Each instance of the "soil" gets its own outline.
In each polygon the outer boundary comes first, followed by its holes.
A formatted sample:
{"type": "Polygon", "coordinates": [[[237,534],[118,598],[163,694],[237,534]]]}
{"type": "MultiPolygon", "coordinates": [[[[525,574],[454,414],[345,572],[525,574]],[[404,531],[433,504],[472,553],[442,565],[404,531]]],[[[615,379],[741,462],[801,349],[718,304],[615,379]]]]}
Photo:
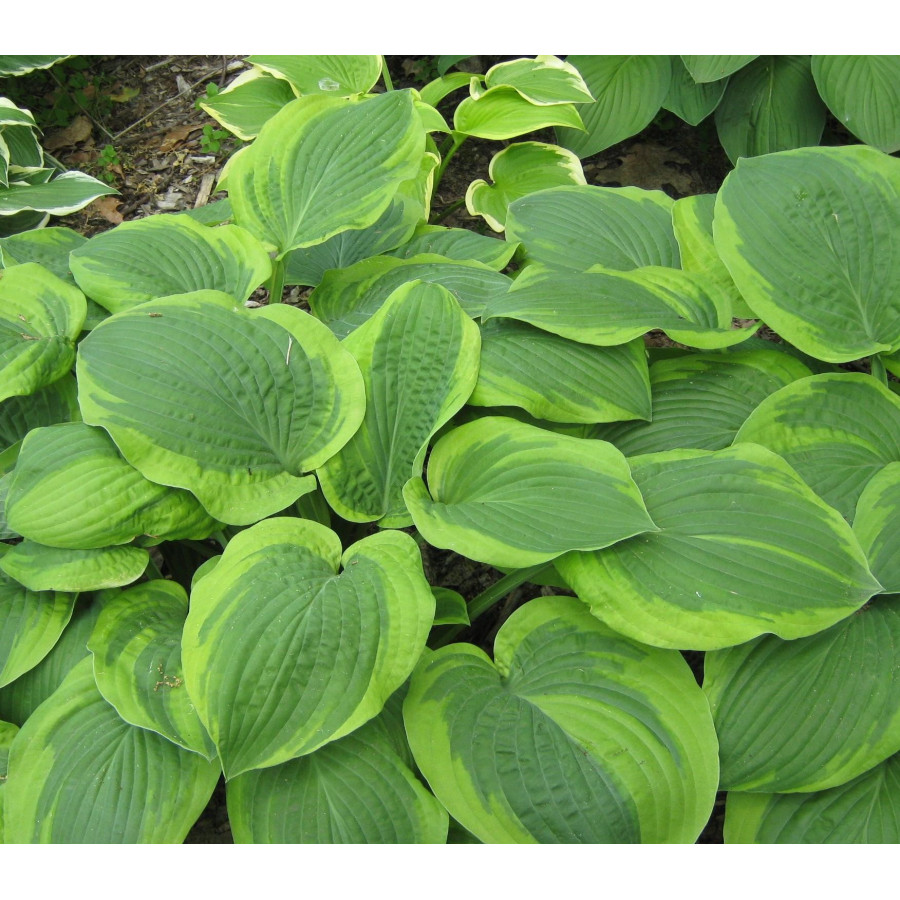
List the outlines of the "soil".
{"type": "MultiPolygon", "coordinates": [[[[78,213],[55,221],[89,237],[124,221],[164,212],[178,212],[201,206],[225,196],[214,189],[226,159],[242,142],[224,134],[196,103],[210,83],[222,88],[247,66],[242,56],[104,56],[87,58],[87,68],[72,70],[67,65],[15,80],[40,123],[80,84],[79,100],[64,127],[45,127],[44,144],[66,167],[80,169],[110,182],[120,194],[97,201],[78,213]],[[44,101],[35,108],[34,98],[44,101]]],[[[665,110],[640,134],[583,161],[585,177],[590,184],[661,189],[674,198],[717,191],[731,167],[709,119],[693,128],[665,110]]],[[[444,224],[492,234],[482,218],[470,216],[464,205],[456,206],[473,179],[487,179],[491,157],[508,142],[467,140],[448,166],[432,209],[444,224]]],[[[453,554],[426,548],[424,564],[431,583],[458,590],[468,601],[498,579],[497,572],[453,554]]],[[[498,627],[519,604],[539,594],[561,592],[526,583],[491,611],[464,637],[490,650],[498,627]]],[[[225,803],[224,782],[220,782],[207,808],[187,837],[186,843],[226,843],[232,841],[225,803]]],[[[420,87],[431,78],[428,57],[387,57],[394,87],[420,87]]],[[[725,795],[720,793],[708,825],[698,843],[721,843],[725,795]]],[[[848,143],[846,132],[831,119],[823,144],[848,143]]],[[[482,57],[469,60],[472,71],[482,72],[505,57],[482,57]]],[[[702,654],[685,654],[699,682],[702,677],[702,654]]],[[[439,107],[449,121],[452,117],[452,97],[439,107]]],[[[553,132],[537,132],[532,138],[553,142],[553,132]]]]}

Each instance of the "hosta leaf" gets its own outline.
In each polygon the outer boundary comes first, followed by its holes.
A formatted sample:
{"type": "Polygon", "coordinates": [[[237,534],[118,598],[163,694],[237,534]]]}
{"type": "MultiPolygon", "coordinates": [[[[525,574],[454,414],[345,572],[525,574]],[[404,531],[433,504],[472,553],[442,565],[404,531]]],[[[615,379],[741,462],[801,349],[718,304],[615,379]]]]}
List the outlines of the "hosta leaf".
{"type": "Polygon", "coordinates": [[[315,486],[312,478],[300,476],[324,463],[358,429],[364,410],[364,387],[357,365],[326,327],[298,309],[279,304],[252,311],[237,308],[231,298],[212,292],[197,293],[152,301],[104,321],[80,344],[78,364],[79,398],[85,421],[106,427],[128,461],[151,480],[192,490],[213,517],[231,524],[248,524],[281,510],[315,486]]]}
{"type": "Polygon", "coordinates": [[[760,56],[732,75],[715,115],[715,122],[720,142],[732,163],[736,163],[739,157],[749,157],[818,144],[824,129],[826,109],[820,98],[810,70],[809,56],[760,56]]]}
{"type": "Polygon", "coordinates": [[[329,844],[410,843],[446,843],[449,817],[444,809],[419,781],[394,746],[388,723],[381,715],[345,737],[321,747],[313,753],[275,766],[248,772],[230,780],[227,785],[228,813],[236,843],[325,843],[329,844]]]}
{"type": "Polygon", "coordinates": [[[84,244],[87,239],[73,230],[63,227],[49,227],[0,238],[0,268],[8,268],[14,265],[30,262],[40,264],[61,279],[73,282],[69,266],[69,253],[84,244]]]}
{"type": "Polygon", "coordinates": [[[750,55],[722,55],[718,56],[710,55],[682,55],[681,60],[695,82],[700,83],[714,82],[725,78],[741,69],[757,57],[750,55]]]}
{"type": "Polygon", "coordinates": [[[494,156],[489,167],[489,178],[495,183],[491,184],[480,178],[470,183],[465,196],[466,206],[470,214],[483,216],[493,230],[500,231],[504,230],[508,205],[518,198],[537,191],[563,185],[586,184],[580,161],[571,152],[557,146],[533,141],[512,144],[494,156]]]}
{"type": "Polygon", "coordinates": [[[590,102],[594,99],[578,71],[574,66],[554,56],[539,55],[535,58],[522,58],[497,64],[485,73],[485,84],[487,88],[503,85],[515,88],[523,98],[536,105],[547,105],[590,102]]]}
{"type": "Polygon", "coordinates": [[[358,522],[379,520],[384,527],[402,527],[412,524],[401,493],[408,478],[420,475],[429,438],[465,404],[477,381],[480,342],[479,329],[444,286],[423,282],[413,282],[395,290],[376,314],[344,341],[343,346],[355,357],[366,385],[366,409],[363,423],[347,444],[316,471],[323,492],[331,507],[345,519],[358,522]]]}
{"type": "Polygon", "coordinates": [[[669,90],[662,104],[663,108],[667,109],[689,124],[695,126],[705,119],[717,106],[721,100],[727,84],[727,79],[706,83],[698,83],[691,75],[682,58],[672,57],[672,72],[669,90]]]}
{"type": "Polygon", "coordinates": [[[720,744],[722,790],[778,792],[809,792],[831,788],[851,780],[900,750],[900,595],[883,597],[821,633],[790,642],[769,636],[729,649],[706,655],[704,689],[709,699],[720,744]]]}
{"type": "Polygon", "coordinates": [[[7,776],[9,749],[14,738],[18,731],[18,726],[11,723],[0,721],[0,843],[4,843],[3,832],[4,834],[3,801],[3,790],[7,776]]]}
{"type": "Polygon", "coordinates": [[[480,262],[498,272],[502,271],[509,263],[519,245],[463,229],[421,224],[417,229],[410,241],[392,251],[389,255],[399,258],[408,259],[421,254],[435,254],[451,260],[480,262]]]}
{"type": "Polygon", "coordinates": [[[12,396],[29,394],[60,378],[71,368],[75,358],[75,342],[81,330],[86,314],[85,298],[78,289],[63,281],[38,264],[27,263],[0,270],[0,401],[12,396]]]}
{"type": "Polygon", "coordinates": [[[582,158],[595,154],[643,130],[653,119],[667,95],[671,79],[671,65],[668,56],[641,55],[633,56],[574,56],[568,56],[568,62],[578,70],[596,101],[577,106],[586,130],[581,132],[565,128],[557,129],[558,142],[582,158]]]}
{"type": "Polygon", "coordinates": [[[212,97],[207,97],[199,103],[200,107],[221,125],[246,142],[258,136],[262,126],[288,103],[297,98],[295,92],[287,81],[256,69],[241,73],[232,83],[212,97]]]}
{"type": "Polygon", "coordinates": [[[30,185],[26,183],[11,184],[8,190],[0,191],[0,218],[24,211],[32,211],[60,216],[68,215],[81,209],[89,203],[99,197],[117,194],[115,189],[84,173],[76,171],[67,171],[49,182],[30,185]]]}
{"type": "Polygon", "coordinates": [[[406,259],[385,256],[364,260],[346,269],[325,273],[321,283],[309,297],[310,308],[339,338],[343,338],[367,321],[380,309],[388,297],[400,286],[415,281],[437,284],[449,290],[469,316],[479,316],[491,300],[505,294],[513,283],[510,278],[484,265],[470,261],[454,261],[428,253],[406,259]]]}
{"type": "Polygon", "coordinates": [[[556,125],[563,125],[577,130],[584,126],[575,105],[571,103],[562,103],[550,105],[535,105],[513,87],[499,85],[488,89],[476,97],[471,96],[464,99],[454,111],[453,129],[462,135],[491,140],[506,140],[556,125]]]}
{"type": "Polygon", "coordinates": [[[506,221],[506,240],[522,242],[527,262],[584,272],[596,264],[622,271],[650,265],[679,267],[679,253],[672,226],[671,212],[673,201],[661,191],[649,191],[634,187],[614,188],[583,185],[551,188],[515,200],[510,205],[506,221]]]}
{"type": "Polygon", "coordinates": [[[646,647],[610,631],[572,597],[550,597],[531,601],[511,615],[496,637],[493,664],[484,652],[469,644],[453,644],[425,657],[414,674],[404,708],[405,723],[416,762],[435,793],[453,817],[485,843],[689,843],[695,841],[712,808],[717,782],[716,740],[709,711],[685,661],[679,654],[646,647]]]}
{"type": "Polygon", "coordinates": [[[366,93],[375,85],[381,73],[381,57],[377,55],[304,55],[300,56],[280,55],[255,55],[247,58],[250,63],[262,70],[291,83],[300,95],[324,93],[342,97],[366,93]]]}
{"type": "Polygon", "coordinates": [[[75,380],[71,375],[67,374],[61,378],[27,396],[11,397],[0,404],[0,450],[6,450],[23,439],[31,429],[80,419],[80,412],[77,401],[77,388],[75,380]]]}
{"type": "Polygon", "coordinates": [[[888,593],[900,593],[900,461],[888,464],[871,478],[861,493],[856,509],[853,525],[854,532],[868,558],[871,570],[888,593]]]}
{"type": "Polygon", "coordinates": [[[72,670],[58,690],[32,716],[17,734],[10,751],[8,780],[4,795],[5,840],[16,843],[181,843],[210,798],[220,773],[219,767],[152,732],[125,723],[99,693],[94,680],[91,661],[85,658],[72,670]]]}
{"type": "Polygon", "coordinates": [[[125,721],[160,734],[182,747],[199,753],[208,759],[216,757],[214,745],[203,727],[185,688],[181,659],[181,636],[188,609],[188,598],[182,586],[170,581],[154,580],[118,593],[104,607],[90,636],[88,646],[93,655],[94,674],[99,690],[125,721]]]}
{"type": "Polygon", "coordinates": [[[644,343],[638,340],[612,347],[598,347],[571,340],[511,319],[494,319],[483,324],[480,365],[477,383],[468,403],[479,406],[520,406],[536,418],[567,423],[616,421],[628,419],[649,419],[651,414],[649,377],[644,343]]]}
{"type": "Polygon", "coordinates": [[[490,565],[522,568],[550,560],[568,550],[598,548],[654,528],[623,457],[610,444],[560,435],[504,417],[485,417],[447,432],[434,446],[428,464],[428,488],[420,477],[409,480],[403,496],[418,530],[429,543],[490,565]]]}
{"type": "Polygon", "coordinates": [[[771,395],[750,415],[736,436],[736,442],[750,442],[764,445],[785,458],[813,490],[847,519],[852,520],[859,496],[869,480],[891,462],[900,461],[900,399],[867,374],[843,372],[815,375],[792,383],[771,395]]]}
{"type": "Polygon", "coordinates": [[[248,232],[234,224],[214,228],[202,225],[186,215],[159,215],[125,223],[93,237],[70,255],[70,264],[75,280],[84,293],[113,313],[118,312],[154,298],[208,289],[224,292],[243,302],[271,274],[271,262],[263,246],[248,232]]]}
{"type": "Polygon", "coordinates": [[[806,366],[787,354],[772,350],[739,350],[726,354],[692,354],[684,357],[658,360],[650,366],[650,386],[652,401],[652,422],[617,422],[597,427],[592,435],[614,444],[627,456],[677,449],[721,450],[729,446],[748,415],[768,396],[785,385],[810,374],[806,366]]]}
{"type": "Polygon", "coordinates": [[[781,458],[759,446],[747,444],[719,451],[679,450],[631,458],[631,470],[658,531],[641,535],[598,552],[569,554],[556,562],[559,573],[596,615],[623,634],[656,646],[702,650],[733,646],[770,631],[788,640],[819,632],[852,613],[882,588],[868,570],[866,559],[845,520],[818,498],[781,458]]]}
{"type": "Polygon", "coordinates": [[[895,844],[900,842],[900,753],[851,781],[828,790],[809,794],[784,794],[728,793],[724,833],[726,844],[754,843],[761,844],[895,844]]]}
{"type": "Polygon", "coordinates": [[[749,306],[786,340],[810,355],[829,362],[844,362],[900,347],[900,300],[895,293],[900,255],[900,162],[869,147],[809,148],[741,161],[719,190],[714,227],[716,247],[749,306]]]}
{"type": "Polygon", "coordinates": [[[488,303],[482,314],[483,322],[496,317],[520,320],[568,339],[599,346],[620,345],[655,329],[661,329],[674,340],[705,349],[715,349],[739,343],[752,335],[759,327],[732,329],[729,302],[705,276],[660,266],[649,266],[624,273],[598,266],[588,273],[561,271],[534,266],[524,270],[507,293],[488,303]]]}
{"type": "Polygon", "coordinates": [[[828,108],[841,123],[864,143],[877,147],[887,153],[894,153],[900,149],[900,56],[857,55],[853,56],[827,55],[813,55],[811,61],[812,74],[818,91],[828,108]]]}
{"type": "Polygon", "coordinates": [[[419,549],[408,535],[394,531],[378,533],[353,545],[342,555],[338,536],[324,527],[308,520],[276,518],[263,521],[233,537],[217,566],[195,583],[183,639],[183,663],[188,693],[217,747],[228,779],[251,769],[271,766],[308,753],[351,732],[380,712],[387,697],[403,683],[421,655],[434,613],[434,598],[423,575],[419,549]]]}
{"type": "Polygon", "coordinates": [[[22,674],[35,667],[51,650],[71,617],[75,600],[75,595],[52,592],[37,592],[29,590],[14,580],[4,572],[0,572],[0,687],[7,685],[22,674]]]}
{"type": "Polygon", "coordinates": [[[23,443],[7,499],[7,514],[10,524],[18,533],[47,546],[78,550],[97,549],[130,542],[141,535],[149,535],[156,539],[205,538],[219,527],[191,494],[148,481],[122,457],[106,431],[77,422],[32,429],[23,443]]]}
{"type": "Polygon", "coordinates": [[[470,625],[470,619],[465,599],[457,592],[450,589],[438,587],[432,587],[432,592],[435,596],[436,606],[434,621],[434,625],[448,625],[455,624],[470,625]]]}
{"type": "Polygon", "coordinates": [[[148,551],[137,547],[126,546],[81,550],[62,549],[44,546],[28,539],[13,546],[0,560],[0,569],[32,591],[63,591],[75,593],[122,586],[136,581],[146,569],[149,559],[148,551]]]}
{"type": "Polygon", "coordinates": [[[325,96],[310,96],[290,103],[264,125],[256,141],[232,160],[228,174],[228,189],[236,222],[261,240],[275,245],[280,256],[295,248],[319,243],[347,228],[364,228],[374,223],[388,207],[398,186],[418,174],[425,147],[425,135],[409,91],[394,91],[356,102],[325,96]],[[360,146],[366,146],[367,152],[359,153],[360,146]]]}
{"type": "Polygon", "coordinates": [[[10,75],[14,76],[28,73],[36,69],[42,69],[49,68],[56,63],[70,57],[53,55],[21,55],[15,56],[5,55],[0,57],[0,75],[5,76],[10,75]]]}

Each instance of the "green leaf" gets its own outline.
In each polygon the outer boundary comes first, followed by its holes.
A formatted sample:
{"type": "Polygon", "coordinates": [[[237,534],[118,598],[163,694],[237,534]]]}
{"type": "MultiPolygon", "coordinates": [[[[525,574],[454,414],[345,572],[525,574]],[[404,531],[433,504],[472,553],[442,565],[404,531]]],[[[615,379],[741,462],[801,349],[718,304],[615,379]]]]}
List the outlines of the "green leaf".
{"type": "Polygon", "coordinates": [[[246,773],[230,780],[227,785],[228,815],[236,843],[417,844],[447,842],[448,818],[446,811],[424,787],[396,749],[388,722],[382,714],[352,733],[305,756],[275,766],[246,773]]]}
{"type": "Polygon", "coordinates": [[[146,550],[131,546],[124,546],[82,550],[61,549],[45,546],[30,540],[24,540],[13,547],[0,558],[0,569],[32,591],[63,591],[75,593],[123,586],[136,581],[147,567],[149,555],[146,550]]]}
{"type": "Polygon", "coordinates": [[[88,647],[93,655],[94,674],[99,690],[125,721],[158,733],[182,747],[212,760],[216,754],[214,745],[203,727],[185,688],[181,657],[182,630],[188,611],[188,598],[182,586],[170,581],[154,580],[117,593],[104,607],[90,636],[88,647]]]}
{"type": "Polygon", "coordinates": [[[509,204],[518,198],[537,191],[562,185],[586,184],[580,161],[571,152],[557,146],[533,141],[512,144],[492,157],[489,169],[489,177],[495,184],[479,179],[470,183],[465,196],[466,206],[470,214],[483,216],[493,230],[503,231],[509,204]]]}
{"type": "Polygon", "coordinates": [[[756,843],[761,844],[896,844],[900,839],[900,753],[846,784],[824,791],[807,794],[782,794],[728,793],[724,833],[726,844],[756,843]]]}
{"type": "Polygon", "coordinates": [[[836,363],[900,348],[900,301],[894,289],[900,267],[900,161],[869,147],[805,148],[740,162],[726,178],[717,199],[714,230],[716,247],[750,307],[786,340],[812,357],[836,363]]]}
{"type": "Polygon", "coordinates": [[[60,175],[48,183],[31,185],[25,184],[11,184],[7,190],[0,190],[0,218],[24,211],[30,210],[59,216],[68,215],[79,210],[98,197],[119,194],[116,190],[100,181],[84,173],[76,171],[69,171],[60,175]]]}
{"type": "Polygon", "coordinates": [[[0,403],[0,450],[4,451],[20,441],[34,428],[72,421],[80,420],[80,411],[77,401],[77,386],[73,376],[66,374],[61,378],[27,396],[11,397],[0,403]]]}
{"type": "Polygon", "coordinates": [[[598,552],[569,554],[556,562],[557,571],[598,617],[624,635],[661,647],[704,650],[733,646],[770,631],[787,640],[813,634],[848,616],[882,588],[869,571],[864,555],[846,522],[814,494],[784,460],[760,446],[745,444],[719,451],[679,450],[630,458],[631,470],[658,531],[641,535],[598,552]]]}
{"type": "Polygon", "coordinates": [[[10,526],[22,535],[47,546],[76,550],[98,549],[128,543],[144,534],[157,540],[187,538],[203,539],[219,527],[190,493],[148,481],[140,472],[124,460],[106,431],[78,422],[33,429],[23,443],[7,499],[7,514],[10,526]]]}
{"type": "Polygon", "coordinates": [[[661,191],[649,191],[634,187],[614,188],[583,185],[551,188],[515,200],[510,205],[506,221],[506,240],[522,242],[526,262],[583,272],[596,264],[622,271],[650,265],[679,267],[679,253],[672,226],[671,210],[674,201],[661,191]]]}
{"type": "Polygon", "coordinates": [[[482,235],[467,229],[449,228],[433,225],[419,225],[409,241],[388,254],[405,260],[421,254],[432,254],[456,261],[480,262],[497,272],[502,271],[510,262],[519,245],[487,235],[482,235]]]}
{"type": "Polygon", "coordinates": [[[70,254],[70,265],[77,284],[85,294],[113,313],[125,310],[151,299],[206,289],[221,291],[242,302],[271,275],[271,262],[264,248],[251,234],[235,225],[208,228],[185,215],[168,215],[164,214],[124,223],[93,238],[70,254]]]}
{"type": "Polygon", "coordinates": [[[763,445],[783,457],[821,498],[839,511],[848,520],[852,520],[858,499],[869,480],[891,462],[900,461],[900,399],[868,375],[844,372],[816,375],[796,381],[771,395],[750,415],[736,436],[736,442],[750,442],[763,445]]]}
{"type": "Polygon", "coordinates": [[[339,97],[347,97],[368,92],[376,83],[381,73],[381,57],[377,55],[304,55],[300,56],[280,55],[255,55],[247,58],[248,62],[265,72],[287,81],[294,86],[298,95],[317,94],[327,94],[339,97]]]}
{"type": "Polygon", "coordinates": [[[568,550],[599,548],[654,528],[622,456],[608,443],[567,437],[503,417],[485,417],[449,431],[434,445],[428,464],[428,488],[420,477],[409,480],[403,495],[417,529],[430,544],[490,565],[522,568],[551,560],[568,550]]]}
{"type": "Polygon", "coordinates": [[[440,587],[431,587],[436,603],[436,609],[433,625],[448,625],[459,624],[468,626],[470,622],[467,604],[462,595],[453,590],[440,587]]]}
{"type": "Polygon", "coordinates": [[[26,74],[37,69],[44,69],[49,68],[58,62],[69,58],[68,56],[46,55],[23,55],[15,56],[5,55],[0,57],[0,76],[14,76],[26,74]]]}
{"type": "Polygon", "coordinates": [[[514,88],[523,98],[535,105],[550,105],[591,102],[594,98],[575,66],[551,55],[539,55],[535,58],[522,58],[497,64],[490,68],[484,76],[485,84],[488,89],[504,85],[514,88]]]}
{"type": "Polygon", "coordinates": [[[434,613],[434,598],[423,575],[419,549],[408,535],[394,531],[378,533],[353,545],[342,555],[338,536],[319,524],[303,519],[274,518],[265,520],[233,537],[217,566],[194,584],[183,640],[183,662],[188,693],[218,749],[227,778],[304,755],[353,731],[380,712],[387,697],[403,683],[421,655],[434,613]]]}
{"type": "Polygon", "coordinates": [[[809,56],[762,56],[755,59],[730,78],[724,96],[716,110],[715,121],[720,141],[732,163],[736,163],[739,157],[749,157],[818,144],[824,129],[826,109],[820,98],[810,70],[809,56]]]}
{"type": "Polygon", "coordinates": [[[695,82],[700,83],[714,82],[726,78],[741,69],[757,57],[750,55],[722,55],[718,56],[710,55],[682,55],[681,60],[695,82]]]}
{"type": "Polygon", "coordinates": [[[869,561],[870,568],[888,593],[900,593],[900,462],[892,462],[875,474],[868,482],[859,497],[853,523],[854,532],[869,561]]]}
{"type": "Polygon", "coordinates": [[[535,105],[513,87],[500,85],[464,99],[454,111],[453,129],[461,135],[492,140],[506,140],[556,125],[579,129],[584,126],[575,105],[571,103],[562,103],[551,105],[535,105]]]}
{"type": "Polygon", "coordinates": [[[114,316],[99,325],[80,345],[78,363],[79,399],[85,421],[108,429],[125,458],[150,480],[191,490],[214,517],[230,524],[249,524],[281,510],[314,487],[314,480],[304,476],[336,452],[358,428],[364,413],[364,386],[356,363],[326,328],[301,310],[278,304],[251,311],[236,307],[232,299],[213,291],[156,300],[114,316]]]}
{"type": "MultiPolygon", "coordinates": [[[[451,93],[464,87],[470,86],[471,74],[466,72],[455,72],[448,75],[443,75],[431,81],[418,91],[423,102],[435,107],[446,97],[451,93]]],[[[459,57],[463,59],[467,57],[459,57]]]]}
{"type": "Polygon", "coordinates": [[[793,641],[783,641],[770,635],[732,649],[706,654],[704,690],[708,696],[720,744],[722,790],[778,792],[814,792],[846,783],[900,750],[900,595],[883,597],[821,633],[793,641]]]}
{"type": "Polygon", "coordinates": [[[18,731],[18,726],[11,723],[0,721],[0,843],[4,843],[3,790],[7,776],[9,749],[14,738],[18,731]]]}
{"type": "Polygon", "coordinates": [[[69,252],[84,244],[87,239],[73,230],[63,227],[51,227],[26,232],[8,237],[0,238],[0,268],[8,268],[14,265],[31,262],[40,264],[61,279],[74,283],[69,267],[69,252]]]}
{"type": "Polygon", "coordinates": [[[788,384],[810,374],[806,366],[791,356],[774,350],[738,350],[727,354],[691,354],[683,357],[659,360],[650,365],[650,387],[652,402],[652,422],[617,422],[597,427],[592,436],[611,442],[627,456],[678,449],[720,450],[729,446],[745,420],[766,397],[788,384]]]}
{"type": "Polygon", "coordinates": [[[242,73],[223,90],[211,97],[207,97],[198,104],[202,109],[222,126],[246,142],[257,137],[263,125],[287,104],[297,97],[288,81],[273,76],[254,68],[242,73]]]}
{"type": "Polygon", "coordinates": [[[723,96],[727,83],[727,78],[707,83],[699,83],[694,79],[684,63],[684,58],[672,57],[672,76],[668,94],[662,104],[663,108],[667,109],[692,126],[698,125],[717,107],[723,96]]]}
{"type": "Polygon", "coordinates": [[[481,356],[477,383],[468,403],[478,406],[519,406],[537,418],[568,423],[583,422],[589,423],[633,419],[649,419],[651,414],[649,377],[644,342],[639,340],[611,347],[598,347],[571,340],[511,319],[491,319],[482,326],[481,356]]]}
{"type": "Polygon", "coordinates": [[[264,125],[256,141],[230,162],[227,185],[236,222],[264,242],[274,244],[280,257],[292,249],[317,244],[344,230],[365,227],[375,223],[389,205],[398,187],[418,174],[425,148],[425,135],[409,91],[397,91],[354,102],[326,96],[308,96],[287,105],[264,125]]]}
{"type": "Polygon", "coordinates": [[[327,502],[345,519],[358,522],[379,520],[382,527],[404,527],[413,523],[403,502],[402,489],[408,478],[420,475],[429,438],[461,408],[471,394],[477,380],[480,343],[479,329],[446,288],[425,282],[413,282],[396,289],[373,316],[342,343],[360,366],[366,388],[366,410],[362,425],[345,446],[316,471],[327,502]]]}
{"type": "Polygon", "coordinates": [[[558,142],[582,158],[591,156],[640,132],[651,122],[668,94],[672,76],[669,57],[652,55],[620,56],[613,55],[595,56],[571,55],[567,61],[579,71],[595,101],[577,107],[584,121],[585,131],[576,131],[566,128],[557,129],[558,142]]]}
{"type": "Polygon", "coordinates": [[[12,396],[30,394],[67,374],[75,359],[75,342],[81,331],[86,314],[85,300],[80,291],[34,262],[0,270],[0,386],[0,401],[12,396]]]}
{"type": "Polygon", "coordinates": [[[4,572],[0,572],[0,687],[10,684],[21,675],[36,666],[50,652],[71,617],[75,600],[75,595],[53,592],[36,592],[28,589],[14,580],[4,572]]]}
{"type": "Polygon", "coordinates": [[[484,652],[469,644],[453,644],[425,657],[415,672],[404,707],[404,720],[416,761],[439,800],[462,825],[485,843],[689,843],[695,841],[712,810],[717,782],[716,739],[708,709],[684,659],[679,654],[646,647],[610,631],[572,597],[547,597],[529,602],[506,621],[496,637],[493,664],[484,652]]]}
{"type": "Polygon", "coordinates": [[[181,843],[207,803],[218,779],[219,767],[157,735],[125,723],[99,693],[94,680],[90,659],[84,659],[74,668],[57,691],[30,718],[16,736],[10,751],[8,780],[4,795],[5,840],[15,843],[181,843]]]}
{"type": "Polygon", "coordinates": [[[876,147],[887,153],[894,153],[900,149],[900,57],[869,55],[842,56],[838,55],[813,55],[811,60],[812,74],[819,93],[833,115],[853,134],[865,143],[876,147]]]}

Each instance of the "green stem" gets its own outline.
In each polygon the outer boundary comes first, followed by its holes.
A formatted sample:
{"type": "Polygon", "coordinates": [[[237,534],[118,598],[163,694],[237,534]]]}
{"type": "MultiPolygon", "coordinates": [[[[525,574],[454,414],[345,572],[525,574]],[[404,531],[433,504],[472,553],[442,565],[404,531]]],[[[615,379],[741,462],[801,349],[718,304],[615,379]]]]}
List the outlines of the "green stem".
{"type": "Polygon", "coordinates": [[[872,376],[876,378],[886,387],[888,386],[888,380],[887,371],[882,358],[880,354],[874,354],[870,359],[870,371],[872,376]]]}
{"type": "MultiPolygon", "coordinates": [[[[473,599],[468,605],[468,612],[470,623],[475,621],[482,615],[490,609],[500,600],[508,595],[519,586],[550,567],[553,563],[542,563],[531,567],[516,570],[506,575],[473,599]]],[[[455,626],[442,634],[432,645],[436,649],[453,641],[468,626],[455,626]]]]}
{"type": "Polygon", "coordinates": [[[447,152],[442,154],[442,160],[435,173],[432,190],[432,196],[436,196],[438,188],[442,179],[444,173],[449,162],[466,139],[467,135],[457,132],[451,133],[452,142],[447,152]]]}
{"type": "Polygon", "coordinates": [[[438,224],[444,220],[457,209],[465,204],[465,199],[459,199],[451,204],[446,208],[437,216],[433,217],[430,224],[438,224]]]}
{"type": "Polygon", "coordinates": [[[386,90],[391,91],[394,89],[387,65],[385,56],[382,55],[381,59],[382,61],[382,75],[386,90]]]}
{"type": "Polygon", "coordinates": [[[228,538],[223,531],[217,531],[211,536],[219,543],[223,550],[227,548],[228,542],[228,538]]]}
{"type": "Polygon", "coordinates": [[[163,575],[151,556],[149,557],[147,566],[144,573],[148,578],[148,580],[165,580],[163,575]]]}
{"type": "Polygon", "coordinates": [[[188,539],[183,539],[179,542],[189,547],[206,559],[219,555],[217,551],[208,545],[200,541],[188,539]]]}
{"type": "Polygon", "coordinates": [[[269,303],[281,302],[284,287],[285,265],[283,258],[273,260],[273,270],[268,285],[269,303]]]}

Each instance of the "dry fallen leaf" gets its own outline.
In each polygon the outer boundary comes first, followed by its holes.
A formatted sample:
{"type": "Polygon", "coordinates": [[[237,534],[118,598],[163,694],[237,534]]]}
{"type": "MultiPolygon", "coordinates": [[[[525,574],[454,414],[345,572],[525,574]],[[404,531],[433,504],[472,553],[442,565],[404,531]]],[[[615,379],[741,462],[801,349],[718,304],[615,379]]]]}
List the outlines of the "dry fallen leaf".
{"type": "Polygon", "coordinates": [[[121,201],[113,197],[108,196],[100,198],[92,202],[91,206],[102,218],[114,225],[121,224],[124,220],[123,215],[118,211],[121,201]]]}
{"type": "Polygon", "coordinates": [[[621,166],[608,168],[601,163],[596,166],[597,170],[595,181],[600,184],[615,182],[623,186],[632,185],[648,190],[660,190],[667,184],[680,194],[686,195],[692,192],[693,182],[691,175],[682,172],[675,166],[689,164],[688,160],[675,151],[662,145],[638,142],[631,145],[618,157],[621,161],[621,166]]]}
{"type": "Polygon", "coordinates": [[[164,153],[169,152],[182,143],[194,132],[201,130],[202,126],[198,125],[184,125],[173,129],[166,134],[159,146],[159,152],[164,153]]]}
{"type": "Polygon", "coordinates": [[[89,119],[82,114],[74,117],[70,125],[65,128],[50,133],[43,143],[45,148],[51,152],[80,143],[88,139],[92,133],[92,125],[89,119]]]}

